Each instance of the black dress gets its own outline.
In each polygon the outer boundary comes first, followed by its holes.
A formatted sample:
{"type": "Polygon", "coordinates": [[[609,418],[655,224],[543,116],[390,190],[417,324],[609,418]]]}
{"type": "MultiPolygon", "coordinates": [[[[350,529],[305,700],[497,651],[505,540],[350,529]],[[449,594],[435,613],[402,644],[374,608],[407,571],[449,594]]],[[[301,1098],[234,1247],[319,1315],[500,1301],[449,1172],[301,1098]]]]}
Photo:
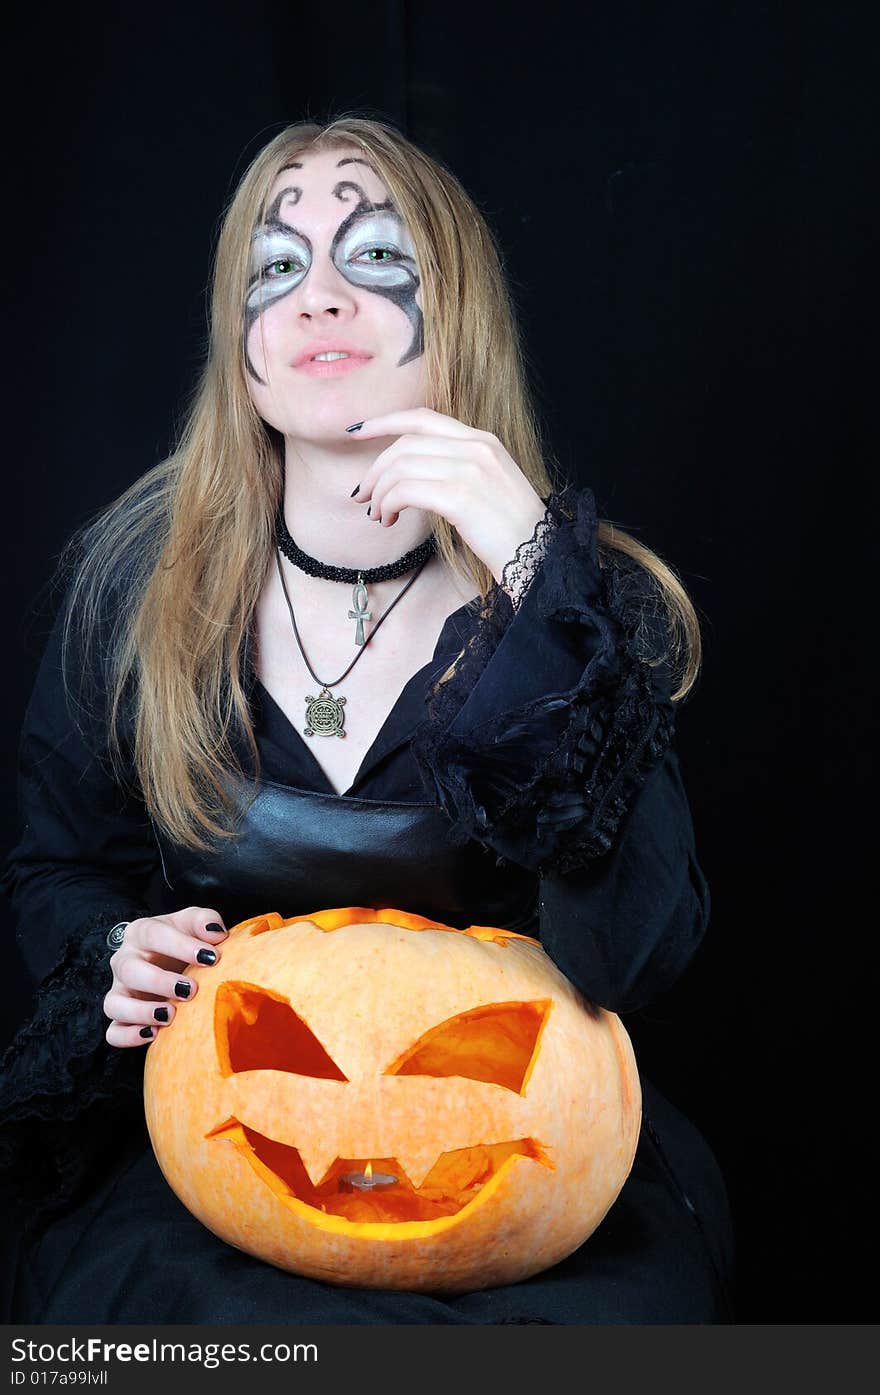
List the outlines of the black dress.
{"type": "Polygon", "coordinates": [[[716,1160],[699,1131],[642,1074],[643,1124],[632,1172],[595,1234],[569,1258],[527,1282],[450,1297],[335,1287],[281,1271],[222,1242],[190,1215],[167,1185],[151,1151],[141,1105],[144,1050],[108,1047],[102,1000],[111,983],[105,933],[115,921],[196,904],[217,908],[228,925],[270,910],[288,917],[336,905],[392,905],[456,926],[494,924],[536,936],[564,973],[593,1001],[622,1014],[648,1003],[680,977],[707,929],[710,903],[676,755],[669,668],[647,664],[653,633],[642,573],[625,561],[599,568],[593,493],[571,487],[550,500],[546,517],[504,572],[526,587],[519,606],[497,585],[482,606],[463,606],[447,619],[432,659],[404,688],[348,791],[336,795],[307,743],[242,660],[263,769],[258,791],[241,784],[241,826],[236,842],[198,856],[157,835],[138,796],[113,781],[96,732],[72,727],[60,683],[59,621],[46,648],[22,731],[19,796],[24,832],[7,859],[2,882],[15,912],[19,946],[38,990],[33,1013],[4,1053],[0,1091],[0,1173],[8,1216],[3,1321],[44,1323],[724,1323],[734,1321],[730,1301],[734,1242],[726,1189],[716,1160]],[[464,648],[454,679],[433,691],[433,683],[464,648]]]}

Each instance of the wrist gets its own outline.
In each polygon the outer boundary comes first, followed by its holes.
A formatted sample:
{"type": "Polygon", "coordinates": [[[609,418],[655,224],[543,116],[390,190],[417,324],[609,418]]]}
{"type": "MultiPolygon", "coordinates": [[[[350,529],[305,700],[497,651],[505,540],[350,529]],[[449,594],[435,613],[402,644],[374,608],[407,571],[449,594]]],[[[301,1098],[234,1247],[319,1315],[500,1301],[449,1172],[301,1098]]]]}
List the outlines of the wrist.
{"type": "Polygon", "coordinates": [[[520,542],[509,556],[497,580],[500,587],[509,597],[515,610],[519,607],[546,554],[554,521],[545,507],[535,523],[531,534],[520,542]]]}

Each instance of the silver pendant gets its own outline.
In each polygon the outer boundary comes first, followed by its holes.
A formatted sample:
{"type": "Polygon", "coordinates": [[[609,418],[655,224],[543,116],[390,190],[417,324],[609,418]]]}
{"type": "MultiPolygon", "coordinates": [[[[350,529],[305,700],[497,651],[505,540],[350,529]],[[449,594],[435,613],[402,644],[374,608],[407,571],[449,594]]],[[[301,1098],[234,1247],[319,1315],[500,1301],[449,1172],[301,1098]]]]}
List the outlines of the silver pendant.
{"type": "Polygon", "coordinates": [[[303,734],[308,737],[313,735],[345,737],[343,708],[346,702],[346,697],[334,698],[325,686],[317,697],[306,695],[306,726],[303,734]]]}
{"type": "Polygon", "coordinates": [[[366,587],[360,574],[358,581],[353,588],[352,597],[352,604],[354,608],[348,611],[348,618],[356,620],[355,644],[362,647],[365,643],[364,630],[364,620],[372,620],[372,613],[367,610],[368,596],[366,587]]]}

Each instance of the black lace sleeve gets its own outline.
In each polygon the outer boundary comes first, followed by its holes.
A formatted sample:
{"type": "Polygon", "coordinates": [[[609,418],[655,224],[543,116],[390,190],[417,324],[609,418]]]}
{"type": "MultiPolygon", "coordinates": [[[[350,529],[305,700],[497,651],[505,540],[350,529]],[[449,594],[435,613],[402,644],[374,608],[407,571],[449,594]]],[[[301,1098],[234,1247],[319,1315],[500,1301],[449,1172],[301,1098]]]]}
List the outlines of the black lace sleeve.
{"type": "MultiPolygon", "coordinates": [[[[0,1061],[0,1188],[32,1222],[48,1216],[75,1198],[119,1141],[121,1129],[143,1125],[142,1087],[144,1050],[111,1048],[105,1037],[108,1020],[102,1010],[103,993],[110,987],[108,928],[120,917],[119,903],[100,909],[66,941],[59,962],[38,989],[31,1018],[19,1029],[0,1061]]],[[[124,918],[136,918],[147,910],[131,906],[124,918]]]]}
{"type": "Polygon", "coordinates": [[[450,817],[450,840],[457,845],[475,838],[493,849],[499,857],[541,873],[569,871],[609,852],[634,798],[671,743],[675,727],[668,668],[663,662],[662,626],[651,603],[648,573],[620,553],[599,562],[597,513],[592,490],[571,487],[551,497],[532,537],[521,545],[486,598],[473,633],[450,679],[437,685],[428,700],[427,717],[416,735],[414,749],[424,786],[450,817]]]}
{"type": "Polygon", "coordinates": [[[98,1164],[126,1121],[137,1116],[145,1047],[120,1049],[108,1045],[103,1000],[112,983],[106,933],[117,922],[149,915],[149,884],[160,854],[141,800],[117,784],[90,728],[80,729],[73,723],[62,680],[60,645],[63,610],[57,616],[42,657],[20,734],[17,794],[22,836],[3,861],[0,883],[7,898],[22,959],[35,991],[30,1013],[8,1045],[0,1063],[0,1188],[25,1210],[40,1215],[70,1199],[98,1164]]]}

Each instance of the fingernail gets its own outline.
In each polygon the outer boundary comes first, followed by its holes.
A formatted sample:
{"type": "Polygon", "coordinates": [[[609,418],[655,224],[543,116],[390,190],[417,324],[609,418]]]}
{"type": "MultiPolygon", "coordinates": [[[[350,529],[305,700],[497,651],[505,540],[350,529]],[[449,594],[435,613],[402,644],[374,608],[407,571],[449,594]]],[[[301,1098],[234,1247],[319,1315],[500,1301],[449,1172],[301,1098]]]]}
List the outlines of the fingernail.
{"type": "Polygon", "coordinates": [[[189,998],[191,991],[191,985],[183,981],[180,981],[175,984],[175,995],[182,998],[189,998]]]}
{"type": "Polygon", "coordinates": [[[151,1038],[153,1035],[153,1027],[146,1026],[141,1028],[139,1033],[140,1037],[145,1038],[151,1038]]]}
{"type": "Polygon", "coordinates": [[[355,488],[352,492],[350,497],[353,498],[357,495],[360,489],[360,484],[357,484],[355,488]]]}
{"type": "Polygon", "coordinates": [[[169,1009],[165,1006],[159,1006],[154,1011],[154,1019],[160,1022],[167,1023],[169,1019],[169,1009]]]}
{"type": "Polygon", "coordinates": [[[345,428],[346,432],[350,433],[358,430],[364,425],[364,421],[359,422],[345,428]]]}
{"type": "Polygon", "coordinates": [[[371,514],[371,505],[367,507],[366,514],[368,516],[372,515],[371,514]]]}
{"type": "Polygon", "coordinates": [[[219,923],[211,923],[205,926],[206,932],[223,934],[227,933],[226,929],[219,923]]]}
{"type": "Polygon", "coordinates": [[[204,965],[212,965],[216,963],[217,957],[216,953],[211,949],[207,948],[203,948],[198,951],[197,957],[197,961],[204,965]]]}

